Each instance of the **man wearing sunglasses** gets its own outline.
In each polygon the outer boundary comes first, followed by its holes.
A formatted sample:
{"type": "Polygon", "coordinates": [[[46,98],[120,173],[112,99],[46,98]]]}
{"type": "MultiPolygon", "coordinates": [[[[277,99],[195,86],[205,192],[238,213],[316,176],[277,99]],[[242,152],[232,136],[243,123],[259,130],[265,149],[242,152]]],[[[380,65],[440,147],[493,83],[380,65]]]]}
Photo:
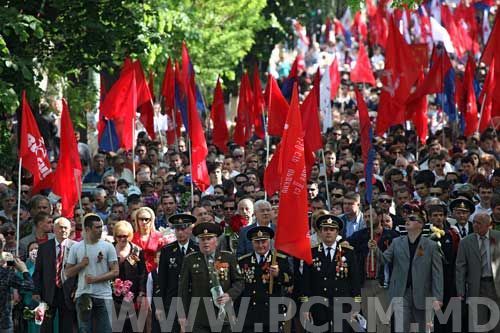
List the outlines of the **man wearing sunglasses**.
{"type": "Polygon", "coordinates": [[[394,239],[388,249],[383,252],[379,250],[377,243],[373,240],[369,241],[369,248],[375,251],[379,260],[385,263],[392,263],[393,269],[389,285],[389,298],[393,300],[393,306],[395,317],[394,332],[410,332],[411,323],[417,323],[419,327],[417,332],[426,332],[427,318],[433,318],[431,312],[440,308],[443,300],[443,267],[438,245],[426,237],[422,237],[422,230],[426,222],[426,214],[417,204],[409,204],[404,207],[409,213],[406,217],[405,223],[407,235],[394,239]],[[426,306],[426,300],[429,296],[435,298],[432,304],[433,309],[426,306]]]}

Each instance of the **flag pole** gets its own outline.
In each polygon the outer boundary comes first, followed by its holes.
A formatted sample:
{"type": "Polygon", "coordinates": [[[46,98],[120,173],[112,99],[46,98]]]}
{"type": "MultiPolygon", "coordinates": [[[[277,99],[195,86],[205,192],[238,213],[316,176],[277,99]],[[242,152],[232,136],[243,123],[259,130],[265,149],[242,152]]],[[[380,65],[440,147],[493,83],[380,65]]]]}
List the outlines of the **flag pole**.
{"type": "Polygon", "coordinates": [[[419,137],[417,133],[416,134],[416,154],[415,156],[417,164],[419,161],[419,137]]]}
{"type": "Polygon", "coordinates": [[[487,93],[485,92],[483,99],[481,103],[480,116],[477,131],[475,132],[479,133],[480,131],[479,127],[480,127],[483,116],[484,109],[486,97],[487,93]]]}
{"type": "MultiPolygon", "coordinates": [[[[373,208],[371,203],[371,201],[369,205],[370,217],[370,240],[373,240],[374,238],[373,219],[373,208]]],[[[370,260],[371,270],[374,270],[374,251],[372,250],[370,250],[370,260]]]]}
{"type": "MultiPolygon", "coordinates": [[[[265,165],[266,169],[269,163],[269,159],[270,151],[269,153],[270,147],[270,138],[268,132],[268,112],[266,112],[266,115],[263,115],[263,118],[266,144],[266,158],[265,165]]],[[[267,191],[264,191],[264,200],[268,201],[267,200],[267,191]]]]}
{"type": "Polygon", "coordinates": [[[17,207],[16,228],[16,255],[18,258],[19,254],[19,250],[20,230],[20,213],[21,193],[21,182],[22,162],[22,156],[19,161],[18,174],[18,184],[17,203],[17,207]]]}
{"type": "MultiPolygon", "coordinates": [[[[269,273],[270,278],[269,283],[269,295],[272,295],[273,291],[274,278],[273,277],[271,273],[269,273]]],[[[272,266],[276,265],[277,256],[277,252],[276,248],[274,248],[272,254],[272,259],[271,266],[272,266]]]]}
{"type": "Polygon", "coordinates": [[[325,183],[327,200],[327,204],[328,210],[331,210],[331,205],[329,189],[328,184],[328,178],[326,170],[327,170],[326,162],[324,153],[324,149],[322,148],[321,150],[322,160],[325,170],[325,183]]]}
{"type": "Polygon", "coordinates": [[[109,133],[107,134],[109,134],[110,148],[112,150],[114,150],[113,139],[112,140],[111,124],[111,120],[106,119],[108,120],[106,120],[107,124],[107,128],[109,133]]]}
{"type": "Polygon", "coordinates": [[[135,114],[135,109],[134,112],[134,116],[132,120],[132,171],[134,176],[133,181],[134,183],[134,187],[136,184],[136,175],[135,156],[135,114]]]}
{"type": "Polygon", "coordinates": [[[188,135],[188,142],[189,154],[189,158],[191,169],[190,168],[191,178],[190,186],[191,194],[191,208],[195,207],[194,206],[194,189],[193,178],[192,159],[192,147],[191,140],[188,135]]]}

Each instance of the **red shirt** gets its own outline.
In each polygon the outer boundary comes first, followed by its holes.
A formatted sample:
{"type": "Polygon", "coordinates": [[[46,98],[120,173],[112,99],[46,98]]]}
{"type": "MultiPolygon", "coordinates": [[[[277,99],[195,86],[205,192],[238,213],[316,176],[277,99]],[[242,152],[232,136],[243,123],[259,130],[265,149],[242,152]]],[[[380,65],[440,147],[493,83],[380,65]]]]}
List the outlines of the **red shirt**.
{"type": "Polygon", "coordinates": [[[146,269],[148,273],[157,268],[157,264],[155,263],[156,253],[167,244],[167,242],[162,233],[157,231],[152,231],[149,236],[148,240],[144,242],[141,239],[141,235],[139,232],[135,232],[133,236],[132,242],[143,250],[144,256],[146,263],[146,269]]]}

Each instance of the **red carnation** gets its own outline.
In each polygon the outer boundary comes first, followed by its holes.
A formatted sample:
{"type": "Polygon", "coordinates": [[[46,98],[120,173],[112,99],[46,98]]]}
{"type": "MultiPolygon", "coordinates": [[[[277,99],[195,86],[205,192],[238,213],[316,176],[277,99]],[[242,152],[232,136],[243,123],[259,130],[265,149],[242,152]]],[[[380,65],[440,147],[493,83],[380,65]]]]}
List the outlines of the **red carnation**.
{"type": "Polygon", "coordinates": [[[240,232],[241,228],[247,225],[248,224],[248,220],[246,218],[241,215],[239,215],[237,214],[232,217],[229,223],[230,226],[233,232],[238,233],[240,232]]]}

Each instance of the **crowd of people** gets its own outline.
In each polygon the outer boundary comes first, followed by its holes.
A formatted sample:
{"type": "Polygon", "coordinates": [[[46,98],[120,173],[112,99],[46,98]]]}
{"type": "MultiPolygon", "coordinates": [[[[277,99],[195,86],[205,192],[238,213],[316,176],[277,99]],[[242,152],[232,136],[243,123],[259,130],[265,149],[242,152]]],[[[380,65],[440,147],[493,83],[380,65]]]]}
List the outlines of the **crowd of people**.
{"type": "MultiPolygon", "coordinates": [[[[273,250],[280,198],[279,193],[264,193],[264,171],[280,140],[272,137],[270,142],[254,137],[243,147],[230,142],[226,155],[218,150],[207,130],[209,186],[203,193],[191,185],[189,147],[185,133],[169,148],[160,140],[151,140],[143,131],[138,134],[134,151],[96,152],[76,135],[84,173],[81,199],[72,216],[61,216],[61,202],[49,190],[33,194],[30,175],[23,169],[19,190],[17,168],[0,176],[0,247],[2,254],[0,269],[0,332],[188,332],[214,332],[212,317],[222,319],[218,331],[231,332],[231,306],[247,309],[240,332],[268,331],[301,332],[323,324],[323,330],[346,332],[361,327],[371,332],[457,332],[454,318],[441,319],[432,312],[461,309],[458,332],[471,331],[493,319],[500,303],[500,164],[500,144],[494,127],[470,137],[459,136],[456,126],[441,119],[437,104],[430,104],[430,133],[425,144],[419,144],[412,124],[393,126],[385,136],[373,139],[376,152],[373,164],[373,198],[369,204],[365,198],[366,184],[354,90],[348,74],[356,58],[357,46],[347,49],[341,39],[314,44],[302,55],[300,85],[305,93],[317,68],[322,68],[335,53],[342,73],[341,89],[332,103],[333,125],[323,133],[323,157],[318,153],[307,183],[312,265],[273,250]],[[271,297],[290,299],[279,306],[277,326],[273,326],[271,297]],[[386,311],[392,301],[394,316],[370,316],[376,302],[386,311]],[[195,298],[209,298],[208,302],[201,301],[194,316],[187,315],[195,298]],[[472,300],[483,297],[489,299],[497,308],[493,309],[472,300]],[[337,305],[342,297],[353,300],[349,303],[337,305]],[[286,314],[295,303],[296,315],[286,314]],[[340,312],[349,314],[343,321],[340,312]]],[[[280,78],[287,77],[291,66],[286,53],[279,45],[271,56],[270,72],[280,78]]],[[[378,46],[369,52],[374,70],[383,70],[384,52],[378,46]]],[[[371,111],[376,110],[380,88],[364,89],[371,111]]],[[[54,169],[57,164],[57,151],[49,148],[54,169]]],[[[498,332],[500,324],[493,321],[487,330],[498,332]]]]}

